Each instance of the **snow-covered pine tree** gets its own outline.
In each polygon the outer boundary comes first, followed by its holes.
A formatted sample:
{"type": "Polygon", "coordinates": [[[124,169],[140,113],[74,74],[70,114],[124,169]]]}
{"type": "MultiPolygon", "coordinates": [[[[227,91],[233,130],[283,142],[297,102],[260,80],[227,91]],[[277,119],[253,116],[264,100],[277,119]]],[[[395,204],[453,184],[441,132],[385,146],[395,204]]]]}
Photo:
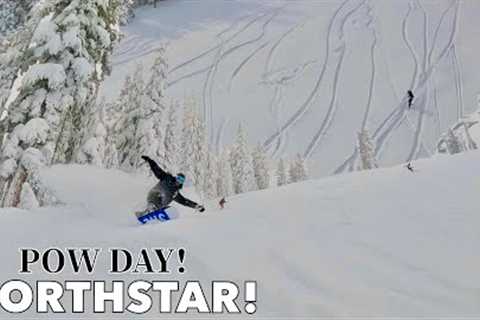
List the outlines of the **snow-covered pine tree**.
{"type": "Polygon", "coordinates": [[[134,9],[134,4],[135,6],[134,0],[119,0],[119,21],[120,25],[125,25],[129,23],[135,16],[133,9],[134,9]]]}
{"type": "Polygon", "coordinates": [[[0,1],[0,38],[7,36],[11,33],[15,31],[17,24],[18,18],[15,12],[16,5],[15,1],[0,1]]]}
{"type": "Polygon", "coordinates": [[[32,12],[31,17],[26,25],[8,37],[0,41],[0,119],[2,116],[5,118],[8,98],[13,94],[12,89],[14,82],[20,70],[24,67],[26,58],[25,56],[29,46],[32,35],[39,22],[42,18],[42,14],[44,11],[40,5],[37,9],[32,12]]]}
{"type": "Polygon", "coordinates": [[[23,27],[27,17],[32,8],[39,0],[18,0],[12,1],[6,0],[4,1],[0,1],[0,38],[9,36],[23,27]]]}
{"type": "Polygon", "coordinates": [[[91,117],[93,122],[91,126],[93,133],[91,136],[82,147],[78,154],[77,159],[79,163],[88,164],[92,164],[100,167],[104,166],[105,161],[107,137],[107,130],[106,125],[102,116],[103,111],[106,105],[104,97],[97,106],[92,116],[91,117]]]}
{"type": "MultiPolygon", "coordinates": [[[[18,89],[18,94],[10,106],[8,114],[6,141],[3,147],[0,162],[9,164],[10,170],[2,170],[0,185],[3,206],[18,206],[23,183],[35,177],[35,170],[40,166],[27,166],[23,160],[28,150],[28,159],[35,158],[31,163],[47,165],[53,162],[71,162],[84,142],[88,122],[87,115],[91,114],[88,110],[96,96],[100,80],[107,69],[107,61],[118,35],[116,5],[116,0],[58,0],[40,2],[27,24],[35,27],[30,40],[26,43],[27,49],[19,63],[25,73],[18,89]],[[37,20],[41,21],[36,25],[37,20]]],[[[29,182],[40,204],[44,204],[46,200],[40,198],[44,192],[36,185],[29,182]]]]}
{"type": "Polygon", "coordinates": [[[203,189],[202,193],[206,199],[215,199],[218,195],[218,190],[217,181],[218,173],[217,169],[218,167],[217,160],[215,156],[212,152],[207,152],[205,164],[205,172],[203,189]]]}
{"type": "Polygon", "coordinates": [[[378,167],[376,163],[375,156],[375,148],[373,143],[367,130],[363,128],[358,134],[358,148],[360,155],[360,160],[361,162],[359,168],[361,170],[369,170],[378,167]]]}
{"type": "Polygon", "coordinates": [[[284,159],[282,158],[279,159],[276,172],[277,184],[277,186],[282,186],[288,184],[287,166],[284,159]]]}
{"type": "Polygon", "coordinates": [[[155,137],[161,142],[157,144],[157,149],[155,155],[158,158],[163,162],[165,161],[164,157],[165,153],[163,141],[164,141],[165,129],[165,119],[168,108],[168,105],[165,100],[165,90],[167,81],[168,65],[165,55],[165,47],[163,46],[156,50],[156,56],[151,71],[151,75],[149,80],[146,85],[145,92],[145,103],[150,104],[149,109],[154,114],[155,122],[153,123],[154,133],[155,137]]]}
{"type": "Polygon", "coordinates": [[[463,127],[465,138],[465,149],[470,150],[474,150],[478,149],[478,146],[474,139],[472,137],[470,133],[470,127],[475,124],[468,121],[463,121],[463,127]]]}
{"type": "Polygon", "coordinates": [[[161,121],[161,115],[156,106],[147,99],[145,93],[145,84],[143,78],[143,67],[138,65],[132,78],[129,75],[126,80],[119,99],[116,104],[117,114],[121,116],[115,125],[115,130],[117,134],[117,145],[120,167],[126,171],[136,170],[143,166],[145,162],[140,158],[143,154],[158,159],[159,144],[163,144],[161,138],[158,134],[157,126],[161,121]]]}
{"type": "Polygon", "coordinates": [[[48,189],[43,185],[39,177],[39,170],[47,164],[47,157],[44,147],[48,138],[50,129],[48,124],[44,119],[38,118],[33,118],[24,125],[19,123],[11,133],[3,147],[3,160],[0,166],[0,206],[5,207],[18,206],[21,201],[23,186],[27,182],[34,192],[38,203],[41,205],[54,203],[56,201],[48,189]]]}
{"type": "Polygon", "coordinates": [[[230,163],[230,154],[228,150],[222,152],[219,157],[217,163],[217,195],[221,198],[229,196],[233,194],[233,184],[232,169],[230,163]]]}
{"type": "Polygon", "coordinates": [[[123,87],[110,115],[113,119],[114,124],[114,132],[118,157],[119,167],[128,171],[136,168],[141,165],[141,159],[139,159],[142,154],[137,154],[136,130],[140,116],[140,109],[142,104],[144,87],[143,74],[143,66],[137,65],[133,75],[127,75],[123,87]]]}
{"type": "Polygon", "coordinates": [[[196,100],[193,97],[185,98],[182,129],[181,146],[181,171],[187,175],[197,189],[197,191],[201,191],[202,187],[204,172],[206,152],[206,132],[205,126],[198,113],[196,100]]]}
{"type": "Polygon", "coordinates": [[[233,189],[236,194],[252,191],[256,189],[252,157],[251,156],[251,152],[249,148],[245,131],[241,123],[238,128],[235,142],[230,153],[230,163],[232,168],[233,184],[233,189]]]}
{"type": "Polygon", "coordinates": [[[114,102],[108,102],[103,101],[100,106],[100,114],[101,122],[105,127],[106,130],[105,147],[104,159],[103,164],[105,168],[119,168],[119,159],[117,147],[117,134],[115,131],[115,126],[118,121],[120,116],[117,112],[118,105],[114,102]]]}
{"type": "Polygon", "coordinates": [[[255,180],[259,190],[267,189],[270,185],[270,179],[271,179],[269,170],[269,166],[266,154],[263,147],[259,144],[254,150],[252,154],[253,161],[253,165],[255,180]]]}
{"type": "Polygon", "coordinates": [[[164,161],[166,168],[172,172],[179,172],[179,152],[180,148],[179,143],[179,137],[177,115],[180,105],[178,102],[171,102],[168,111],[168,118],[165,130],[164,143],[164,161]]]}
{"type": "Polygon", "coordinates": [[[447,135],[445,139],[446,143],[447,150],[449,154],[456,154],[465,151],[459,139],[455,133],[452,129],[448,129],[447,135]]]}
{"type": "Polygon", "coordinates": [[[306,180],[308,176],[307,172],[307,168],[305,163],[305,159],[299,154],[298,153],[295,159],[295,160],[290,163],[289,174],[289,181],[290,183],[294,183],[306,180]]]}

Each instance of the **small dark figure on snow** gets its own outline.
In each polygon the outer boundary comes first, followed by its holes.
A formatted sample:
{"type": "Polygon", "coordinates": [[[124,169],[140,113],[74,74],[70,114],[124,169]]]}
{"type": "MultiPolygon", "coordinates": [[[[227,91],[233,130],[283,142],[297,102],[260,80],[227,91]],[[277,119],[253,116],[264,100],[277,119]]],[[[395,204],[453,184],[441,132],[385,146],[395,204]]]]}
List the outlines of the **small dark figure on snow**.
{"type": "Polygon", "coordinates": [[[146,161],[149,164],[152,171],[156,177],[160,180],[158,184],[153,187],[149,192],[147,198],[148,206],[148,210],[157,210],[165,208],[173,201],[185,206],[195,209],[201,212],[205,211],[204,207],[186,198],[179,192],[183,187],[185,180],[185,174],[180,173],[174,176],[160,168],[156,162],[146,156],[142,156],[142,159],[146,161]]]}
{"type": "Polygon", "coordinates": [[[410,90],[407,91],[408,101],[408,106],[410,109],[413,103],[414,95],[412,91],[410,90]]]}
{"type": "Polygon", "coordinates": [[[413,173],[414,172],[414,168],[412,167],[411,163],[408,163],[406,167],[407,169],[413,173]]]}
{"type": "Polygon", "coordinates": [[[219,205],[221,209],[224,209],[224,207],[227,201],[226,202],[225,198],[223,198],[219,201],[219,205]]]}

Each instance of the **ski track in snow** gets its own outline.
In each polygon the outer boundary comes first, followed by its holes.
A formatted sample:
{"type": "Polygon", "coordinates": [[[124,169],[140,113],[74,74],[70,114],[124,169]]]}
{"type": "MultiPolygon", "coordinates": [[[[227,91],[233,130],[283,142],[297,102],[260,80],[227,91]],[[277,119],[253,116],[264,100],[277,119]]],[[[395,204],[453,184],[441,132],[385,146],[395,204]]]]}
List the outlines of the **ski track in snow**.
{"type": "Polygon", "coordinates": [[[326,115],[319,129],[308,146],[304,154],[305,159],[309,158],[315,150],[321,141],[326,135],[333,122],[337,107],[338,91],[338,83],[340,76],[343,63],[346,51],[347,45],[343,39],[345,25],[351,16],[364,5],[367,1],[361,1],[353,10],[349,11],[342,21],[340,25],[340,30],[339,37],[343,43],[340,48],[341,52],[335,71],[333,83],[333,90],[331,99],[329,107],[326,115]]]}
{"type": "Polygon", "coordinates": [[[458,59],[458,56],[456,52],[456,48],[455,44],[454,44],[451,49],[451,54],[453,67],[455,75],[455,82],[457,97],[457,116],[459,119],[463,117],[465,112],[464,108],[463,93],[462,75],[461,70],[460,63],[458,59]]]}
{"type": "MultiPolygon", "coordinates": [[[[131,61],[150,54],[155,51],[159,49],[163,44],[156,42],[152,39],[144,39],[139,42],[137,35],[132,41],[131,39],[132,44],[130,48],[125,50],[121,53],[117,54],[113,57],[113,61],[112,65],[117,66],[131,61]]],[[[127,44],[128,47],[131,44],[127,44]]],[[[122,45],[123,48],[123,42],[122,45]]]]}
{"type": "MultiPolygon", "coordinates": [[[[410,161],[419,157],[422,146],[426,150],[425,145],[420,141],[422,133],[425,114],[425,112],[428,108],[429,100],[429,77],[426,81],[426,89],[424,93],[425,99],[425,104],[423,104],[423,108],[420,113],[415,137],[414,143],[412,147],[410,155],[406,161],[410,161]]],[[[457,31],[457,27],[459,7],[459,2],[455,1],[448,7],[442,15],[441,21],[439,23],[437,30],[439,30],[444,20],[444,18],[453,7],[455,11],[453,22],[453,27],[451,31],[450,38],[445,47],[442,51],[436,63],[439,64],[441,59],[446,56],[454,45],[455,36],[457,31]]],[[[435,48],[434,44],[432,44],[431,52],[433,52],[435,48]]],[[[421,7],[425,15],[426,15],[425,10],[421,7]]],[[[432,69],[432,73],[435,71],[432,69]]]]}
{"type": "MultiPolygon", "coordinates": [[[[275,53],[286,38],[300,27],[305,25],[309,19],[305,19],[305,20],[299,23],[292,27],[282,34],[279,38],[273,45],[270,49],[267,55],[266,62],[264,66],[264,72],[262,76],[264,83],[268,83],[267,79],[267,75],[273,72],[271,66],[273,59],[275,53]]],[[[273,96],[271,100],[269,105],[269,109],[273,117],[276,121],[276,129],[279,133],[281,130],[281,124],[279,121],[280,118],[276,112],[274,106],[278,104],[282,103],[282,97],[279,101],[279,94],[281,89],[282,83],[276,82],[273,96]]],[[[273,152],[272,157],[276,157],[280,150],[278,142],[275,149],[273,152]]],[[[283,139],[285,135],[281,134],[278,138],[279,140],[283,139]]],[[[306,66],[305,64],[303,70],[306,66]]]]}
{"type": "Polygon", "coordinates": [[[324,63],[321,71],[314,87],[304,103],[300,106],[297,110],[285,123],[280,129],[268,138],[266,140],[264,143],[264,147],[267,148],[281,135],[283,131],[287,130],[291,127],[307,112],[311,105],[314,99],[317,95],[322,82],[330,59],[332,43],[332,35],[333,29],[338,18],[343,9],[353,0],[345,0],[339,7],[335,12],[332,18],[329,23],[326,38],[327,38],[325,52],[326,53],[324,63]]]}
{"type": "MultiPolygon", "coordinates": [[[[429,95],[429,79],[426,84],[426,90],[422,94],[421,102],[419,109],[418,107],[419,112],[416,129],[414,127],[414,142],[411,149],[409,156],[406,160],[410,161],[418,157],[421,147],[422,140],[421,142],[424,123],[424,119],[425,113],[428,110],[430,93],[429,95]]],[[[426,12],[424,8],[418,0],[416,0],[417,5],[421,10],[423,18],[423,52],[424,54],[422,62],[422,72],[420,77],[423,77],[427,68],[427,60],[428,32],[428,18],[426,12]]],[[[405,113],[406,118],[410,125],[412,123],[408,117],[408,113],[405,113]]]]}
{"type": "MultiPolygon", "coordinates": [[[[254,18],[247,23],[239,30],[230,37],[224,40],[220,43],[207,50],[202,53],[191,58],[183,62],[172,68],[169,72],[170,75],[177,71],[202,58],[215,51],[219,49],[220,46],[224,45],[233,40],[238,36],[251,27],[255,23],[263,18],[269,14],[267,12],[260,14],[254,14],[255,18],[254,18]]],[[[229,32],[235,28],[239,23],[245,19],[245,17],[241,17],[241,18],[234,22],[228,27],[217,35],[217,39],[223,39],[223,35],[229,32]]],[[[250,17],[250,15],[246,17],[250,17]]]]}
{"type": "MultiPolygon", "coordinates": [[[[207,66],[193,72],[189,73],[167,83],[167,88],[175,85],[180,82],[186,79],[189,79],[196,76],[209,71],[215,64],[211,64],[207,66]]],[[[184,67],[193,62],[212,52],[223,44],[221,43],[201,54],[182,63],[173,69],[171,70],[177,70],[184,67]]],[[[229,42],[245,31],[256,22],[268,15],[268,13],[265,13],[252,20],[239,31],[234,35],[228,39],[224,40],[224,44],[229,42]]]]}
{"type": "MultiPolygon", "coordinates": [[[[208,134],[213,136],[213,124],[211,112],[212,112],[211,107],[212,100],[213,98],[211,94],[212,92],[213,82],[211,86],[209,81],[212,76],[216,71],[222,55],[223,48],[224,43],[218,48],[218,52],[215,57],[214,62],[212,66],[208,71],[205,82],[204,83],[202,99],[203,99],[203,108],[205,121],[205,125],[208,129],[208,134]],[[208,90],[208,95],[206,94],[208,90]]],[[[210,135],[206,141],[211,142],[210,135]]]]}
{"type": "Polygon", "coordinates": [[[345,56],[346,48],[341,49],[340,58],[337,64],[335,71],[333,86],[332,95],[327,113],[319,129],[308,146],[304,154],[304,158],[308,159],[315,150],[320,142],[322,137],[326,135],[327,131],[330,127],[336,113],[337,105],[338,85],[338,81],[340,77],[341,69],[345,56]]]}
{"type": "Polygon", "coordinates": [[[362,130],[366,129],[367,125],[368,117],[369,117],[372,103],[374,87],[376,79],[376,70],[375,53],[378,41],[378,40],[376,35],[374,31],[374,40],[371,47],[370,51],[371,57],[371,78],[370,82],[369,87],[368,97],[366,110],[362,121],[362,125],[361,126],[362,130]]]}
{"type": "MultiPolygon", "coordinates": [[[[419,93],[423,95],[428,82],[436,68],[445,57],[450,49],[454,44],[454,36],[457,30],[458,2],[452,2],[452,4],[444,11],[434,34],[434,38],[430,52],[427,57],[428,65],[423,74],[421,79],[417,82],[413,90],[419,97],[419,93]],[[453,28],[448,41],[445,47],[434,63],[429,63],[432,59],[440,29],[446,16],[451,8],[456,5],[457,12],[454,18],[453,28]]],[[[376,148],[375,153],[380,154],[390,134],[405,120],[406,114],[406,110],[404,106],[406,102],[405,96],[400,103],[386,118],[377,129],[373,135],[373,137],[376,142],[376,148]],[[385,126],[388,129],[384,130],[385,126]]],[[[406,17],[404,18],[402,32],[404,40],[409,50],[414,58],[415,65],[414,70],[414,76],[412,79],[412,88],[418,76],[418,57],[408,38],[407,25],[408,27],[408,18],[411,13],[412,7],[410,4],[406,17]]],[[[352,154],[338,167],[334,170],[334,174],[343,173],[350,164],[354,162],[358,155],[358,151],[356,147],[352,154]]],[[[422,147],[425,151],[429,152],[423,142],[419,143],[421,137],[417,129],[416,131],[415,142],[414,154],[411,153],[407,159],[409,161],[413,159],[419,152],[422,147]]],[[[422,117],[424,112],[421,112],[420,117],[422,117]]]]}
{"type": "MultiPolygon", "coordinates": [[[[383,153],[391,140],[400,132],[413,132],[412,143],[409,147],[408,161],[418,158],[423,151],[430,153],[425,142],[428,111],[431,110],[434,117],[432,121],[438,135],[441,130],[442,115],[439,104],[435,70],[445,58],[449,59],[455,79],[454,83],[457,99],[457,117],[463,117],[464,111],[462,71],[455,44],[460,2],[453,0],[443,11],[431,39],[428,34],[428,14],[419,0],[413,0],[409,5],[407,13],[402,22],[402,37],[413,59],[413,74],[410,87],[415,93],[417,102],[411,110],[419,113],[410,113],[406,106],[406,98],[398,95],[389,70],[385,55],[378,52],[380,50],[377,30],[374,30],[374,40],[370,49],[371,69],[366,108],[361,120],[361,128],[367,129],[376,90],[375,83],[378,79],[378,58],[385,59],[387,81],[398,104],[379,124],[373,132],[372,137],[376,145],[375,152],[377,157],[383,153]],[[421,39],[412,42],[408,33],[416,30],[423,35],[423,44],[421,39]],[[412,20],[412,13],[422,11],[424,19],[419,16],[412,20]],[[447,35],[452,23],[449,38],[442,36],[447,35]],[[418,26],[413,26],[414,19],[418,26]]],[[[241,57],[228,76],[228,90],[232,90],[246,66],[259,54],[268,50],[264,67],[263,79],[277,71],[272,70],[276,51],[287,38],[307,23],[311,18],[300,21],[274,39],[265,39],[268,26],[282,8],[276,8],[272,10],[242,16],[216,35],[220,41],[199,54],[175,66],[169,73],[173,75],[201,59],[214,59],[203,66],[199,65],[197,70],[193,69],[168,83],[167,87],[172,86],[184,80],[204,74],[206,76],[203,86],[203,107],[209,132],[209,141],[219,149],[225,130],[225,123],[229,121],[224,119],[216,129],[214,127],[215,105],[214,101],[219,67],[225,59],[238,50],[262,41],[259,45],[248,49],[246,56],[241,57]],[[236,39],[248,30],[256,37],[237,44],[236,39]],[[261,21],[265,18],[260,34],[257,33],[261,21]]],[[[342,32],[350,16],[369,1],[365,0],[345,0],[339,5],[328,24],[324,61],[312,87],[307,93],[304,101],[283,119],[279,115],[284,96],[287,92],[284,86],[278,84],[270,102],[270,109],[276,124],[275,131],[267,136],[263,145],[278,155],[286,145],[285,139],[293,126],[306,115],[311,108],[317,108],[317,99],[328,72],[331,95],[325,114],[319,121],[320,125],[313,134],[304,151],[304,157],[309,158],[319,149],[322,142],[335,122],[337,104],[342,85],[344,58],[350,45],[344,41],[342,32]]],[[[158,49],[158,45],[150,40],[141,41],[141,36],[133,35],[124,39],[114,57],[114,66],[150,54],[158,49]]],[[[342,172],[353,167],[359,153],[355,147],[353,152],[334,172],[342,172]]]]}
{"type": "MultiPolygon", "coordinates": [[[[387,143],[392,134],[400,127],[400,123],[404,121],[407,115],[408,111],[406,107],[406,97],[404,96],[399,105],[392,113],[392,117],[389,116],[381,125],[376,131],[373,136],[376,142],[376,154],[380,154],[383,150],[383,148],[387,143]],[[393,116],[393,121],[382,134],[381,132],[384,127],[393,116]]],[[[411,54],[414,61],[414,70],[411,83],[410,88],[414,88],[420,73],[419,71],[420,65],[420,59],[409,38],[408,31],[408,22],[412,12],[414,8],[412,4],[410,4],[409,9],[402,23],[402,37],[407,47],[411,54]]]]}
{"type": "Polygon", "coordinates": [[[440,137],[442,133],[441,130],[441,116],[438,101],[437,82],[436,84],[435,72],[434,74],[433,72],[431,82],[432,80],[433,99],[433,103],[435,111],[436,127],[436,135],[440,137]]]}
{"type": "Polygon", "coordinates": [[[215,78],[216,72],[221,61],[236,51],[244,47],[255,43],[263,39],[265,36],[267,28],[282,11],[286,5],[282,6],[282,7],[274,9],[272,13],[270,13],[271,17],[267,19],[262,26],[262,30],[260,34],[254,38],[243,42],[232,47],[225,51],[225,53],[221,53],[221,48],[222,50],[226,42],[223,42],[219,49],[221,54],[217,57],[209,70],[204,85],[203,94],[204,110],[206,117],[207,121],[206,126],[209,127],[210,136],[211,136],[210,142],[213,143],[212,139],[215,134],[214,132],[213,111],[213,89],[215,78]],[[206,99],[208,94],[208,100],[206,99]]]}
{"type": "Polygon", "coordinates": [[[309,19],[306,19],[306,20],[297,24],[289,29],[279,37],[279,38],[273,45],[270,49],[268,54],[267,56],[266,63],[264,69],[264,75],[265,75],[272,71],[271,65],[273,60],[274,55],[280,45],[286,38],[300,27],[305,25],[309,19]]]}
{"type": "Polygon", "coordinates": [[[229,90],[233,89],[232,88],[233,82],[236,77],[243,67],[257,54],[267,46],[271,43],[268,41],[263,44],[257,48],[243,60],[237,68],[231,74],[228,86],[229,90]]]}

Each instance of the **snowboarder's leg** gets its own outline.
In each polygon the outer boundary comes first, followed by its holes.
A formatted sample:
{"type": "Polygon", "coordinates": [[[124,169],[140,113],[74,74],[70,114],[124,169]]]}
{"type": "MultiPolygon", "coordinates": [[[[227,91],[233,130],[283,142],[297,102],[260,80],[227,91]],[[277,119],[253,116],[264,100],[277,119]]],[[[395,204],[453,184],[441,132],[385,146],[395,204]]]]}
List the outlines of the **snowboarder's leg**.
{"type": "Polygon", "coordinates": [[[162,208],[161,203],[162,205],[162,200],[160,196],[159,198],[159,193],[156,189],[156,186],[149,191],[149,192],[147,196],[147,204],[144,210],[135,213],[138,219],[148,213],[158,210],[162,208]]]}

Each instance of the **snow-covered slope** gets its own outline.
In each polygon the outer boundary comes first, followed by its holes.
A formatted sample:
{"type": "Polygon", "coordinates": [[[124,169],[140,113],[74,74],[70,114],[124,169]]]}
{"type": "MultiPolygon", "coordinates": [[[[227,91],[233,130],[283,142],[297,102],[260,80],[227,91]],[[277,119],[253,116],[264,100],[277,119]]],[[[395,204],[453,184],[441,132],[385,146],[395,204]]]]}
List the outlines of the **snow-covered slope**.
{"type": "MultiPolygon", "coordinates": [[[[131,281],[138,279],[200,280],[206,282],[221,279],[237,281],[258,280],[258,317],[376,316],[389,317],[473,317],[479,315],[480,261],[478,250],[480,246],[480,204],[478,200],[480,151],[453,156],[439,156],[435,159],[413,162],[416,173],[411,173],[402,166],[338,176],[229,198],[228,207],[222,212],[211,206],[206,214],[198,215],[180,208],[180,218],[174,221],[143,226],[137,225],[130,211],[144,196],[147,188],[155,181],[119,172],[80,166],[56,166],[45,171],[43,175],[48,184],[57,191],[65,206],[27,211],[15,209],[0,209],[0,225],[2,261],[0,265],[1,281],[22,277],[29,280],[116,279],[131,281]],[[183,247],[187,249],[185,278],[176,274],[157,276],[127,274],[115,277],[107,274],[107,262],[102,258],[94,275],[72,275],[68,269],[60,275],[49,276],[35,268],[32,275],[18,276],[18,247],[48,248],[53,247],[123,247],[135,250],[145,247],[183,247]]],[[[158,317],[158,313],[152,312],[148,317],[158,317]]]]}
{"type": "Polygon", "coordinates": [[[163,1],[156,10],[150,7],[139,9],[135,20],[123,30],[126,36],[115,52],[113,74],[105,84],[103,92],[112,98],[119,89],[123,78],[138,62],[150,65],[153,51],[163,42],[169,42],[168,57],[171,65],[168,94],[179,99],[192,94],[198,97],[209,131],[210,142],[217,148],[230,143],[238,122],[242,121],[249,131],[251,144],[264,143],[275,157],[300,153],[308,157],[315,176],[351,170],[358,156],[355,148],[357,132],[366,128],[374,138],[379,165],[389,165],[432,155],[440,136],[461,117],[474,111],[480,75],[477,71],[479,25],[480,1],[372,0],[295,1],[242,0],[232,1],[163,1]],[[407,89],[412,89],[416,96],[415,106],[408,112],[405,96],[407,89]]]}

